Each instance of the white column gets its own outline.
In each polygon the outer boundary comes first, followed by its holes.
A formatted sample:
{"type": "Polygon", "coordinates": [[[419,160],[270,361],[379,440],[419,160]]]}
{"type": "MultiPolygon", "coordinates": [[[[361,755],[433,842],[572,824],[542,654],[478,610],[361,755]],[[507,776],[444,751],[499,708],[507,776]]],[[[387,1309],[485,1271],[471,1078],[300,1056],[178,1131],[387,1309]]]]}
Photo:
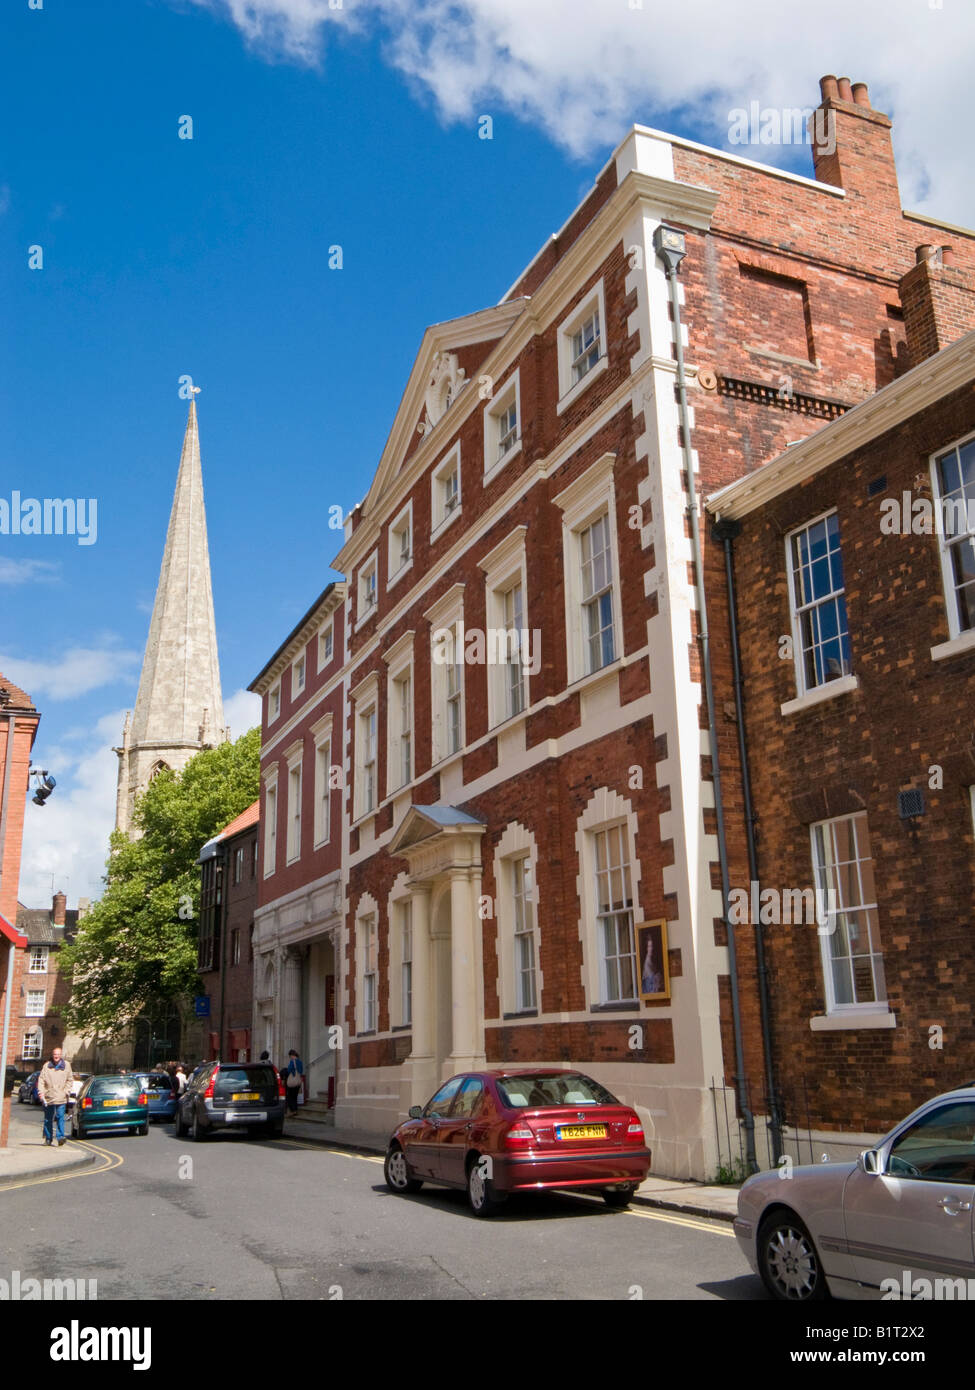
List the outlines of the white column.
{"type": "Polygon", "coordinates": [[[452,1061],[456,1070],[465,1070],[473,1066],[476,1053],[474,1021],[476,1006],[474,947],[475,943],[474,919],[471,909],[470,874],[468,869],[454,869],[449,870],[451,913],[451,945],[452,1061]]]}
{"type": "Polygon", "coordinates": [[[431,997],[431,982],[432,978],[430,928],[431,883],[426,882],[412,884],[411,905],[412,935],[412,1045],[411,1058],[426,1059],[433,1057],[434,1045],[434,1002],[431,997]]]}
{"type": "Polygon", "coordinates": [[[302,966],[301,955],[295,947],[285,948],[281,970],[279,1056],[276,1060],[280,1070],[286,1065],[288,1051],[293,1048],[301,1052],[301,984],[302,966]]]}

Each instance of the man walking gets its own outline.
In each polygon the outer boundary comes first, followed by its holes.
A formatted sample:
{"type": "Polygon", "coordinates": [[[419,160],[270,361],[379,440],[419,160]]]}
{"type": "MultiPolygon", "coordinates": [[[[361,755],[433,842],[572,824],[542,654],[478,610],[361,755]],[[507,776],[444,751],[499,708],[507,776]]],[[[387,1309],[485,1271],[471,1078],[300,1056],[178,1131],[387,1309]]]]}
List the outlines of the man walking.
{"type": "Polygon", "coordinates": [[[43,1066],[37,1081],[37,1091],[44,1108],[43,1132],[45,1145],[51,1145],[55,1137],[55,1120],[57,1145],[61,1146],[65,1143],[64,1130],[65,1108],[70,1094],[73,1077],[71,1066],[63,1057],[62,1048],[55,1048],[52,1053],[52,1060],[43,1066]]]}

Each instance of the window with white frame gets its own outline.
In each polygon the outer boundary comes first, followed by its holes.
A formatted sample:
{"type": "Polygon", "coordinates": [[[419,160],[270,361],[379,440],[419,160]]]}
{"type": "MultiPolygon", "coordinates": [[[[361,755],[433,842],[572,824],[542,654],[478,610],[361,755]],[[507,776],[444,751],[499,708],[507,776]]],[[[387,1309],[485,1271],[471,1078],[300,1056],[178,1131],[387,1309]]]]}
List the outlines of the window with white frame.
{"type": "Polygon", "coordinates": [[[393,704],[392,714],[394,721],[396,751],[397,786],[404,786],[412,780],[412,740],[413,706],[411,672],[408,670],[392,680],[393,704]]]}
{"type": "Polygon", "coordinates": [[[838,515],[834,510],[789,534],[787,541],[790,576],[790,591],[797,686],[799,695],[851,673],[851,653],[848,629],[838,515]]]}
{"type": "Polygon", "coordinates": [[[516,455],[521,445],[520,374],[516,371],[497,391],[493,399],[487,402],[484,412],[484,465],[485,481],[492,477],[516,455]]]}
{"type": "Polygon", "coordinates": [[[271,687],[268,696],[268,721],[269,723],[276,719],[280,714],[281,702],[281,693],[280,680],[271,687]]]}
{"type": "Polygon", "coordinates": [[[460,445],[456,444],[432,471],[432,496],[431,500],[432,532],[434,534],[460,514],[461,498],[460,445]]]}
{"type": "Polygon", "coordinates": [[[464,744],[463,609],[464,584],[456,584],[423,614],[430,624],[432,759],[436,763],[460,751],[464,744]]]}
{"type": "Polygon", "coordinates": [[[457,628],[453,628],[451,632],[452,659],[445,665],[445,738],[444,757],[459,752],[463,742],[463,669],[457,628]]]}
{"type": "Polygon", "coordinates": [[[359,589],[358,620],[360,624],[368,618],[376,610],[378,595],[378,557],[374,554],[363,565],[359,573],[359,589]]]}
{"type": "Polygon", "coordinates": [[[827,1013],[886,1004],[886,987],[879,926],[874,871],[866,812],[817,823],[811,827],[812,853],[818,901],[825,908],[820,933],[827,1013]]]}
{"type": "Polygon", "coordinates": [[[362,793],[361,811],[366,814],[376,806],[377,784],[377,709],[373,707],[359,714],[360,726],[360,736],[362,740],[362,793]]]}
{"type": "Polygon", "coordinates": [[[415,633],[411,629],[401,635],[382,656],[387,666],[387,792],[393,792],[411,783],[414,773],[414,737],[413,648],[415,633]]]}
{"type": "Polygon", "coordinates": [[[47,946],[32,946],[30,952],[29,973],[33,974],[46,973],[48,969],[49,949],[47,946]]]}
{"type": "Polygon", "coordinates": [[[537,1006],[535,944],[535,931],[532,884],[532,865],[530,855],[511,859],[510,864],[512,879],[512,900],[514,911],[514,945],[515,1005],[516,1011],[534,1010],[537,1006]]]}
{"type": "Polygon", "coordinates": [[[292,698],[294,698],[303,691],[305,687],[306,665],[306,659],[303,651],[300,656],[295,660],[292,666],[292,698]]]}
{"type": "Polygon", "coordinates": [[[376,1032],[378,1021],[378,934],[376,918],[373,914],[361,919],[359,924],[362,935],[362,1032],[376,1032]]]}
{"type": "Polygon", "coordinates": [[[408,900],[399,907],[401,940],[400,983],[400,1008],[402,1025],[412,1024],[412,968],[413,946],[412,919],[412,903],[408,900]]]}
{"type": "Polygon", "coordinates": [[[331,825],[331,737],[325,733],[316,736],[315,749],[315,808],[314,841],[316,847],[325,843],[330,839],[331,825]]]}
{"type": "Polygon", "coordinates": [[[235,885],[241,883],[243,876],[244,859],[245,851],[243,847],[238,847],[235,851],[234,856],[233,881],[235,885]]]}
{"type": "Polygon", "coordinates": [[[488,648],[488,721],[491,728],[525,711],[528,702],[528,675],[534,659],[532,643],[535,635],[527,628],[525,606],[526,562],[525,540],[528,527],[521,525],[516,527],[478,563],[486,577],[486,607],[490,642],[488,648]]]}
{"type": "Polygon", "coordinates": [[[42,1054],[42,1044],[43,1034],[38,1027],[25,1032],[23,1036],[22,1056],[23,1060],[39,1060],[42,1054]]]}
{"type": "Polygon", "coordinates": [[[25,1014],[29,1017],[39,1017],[45,1014],[46,992],[44,989],[27,991],[26,1006],[25,1014]]]}
{"type": "Polygon", "coordinates": [[[240,964],[240,930],[235,928],[231,933],[231,965],[236,966],[240,964]]]}
{"type": "Polygon", "coordinates": [[[389,576],[388,587],[392,586],[412,565],[412,502],[409,502],[390,525],[388,540],[388,572],[389,576]]]}
{"type": "Polygon", "coordinates": [[[954,637],[975,629],[975,438],[969,438],[936,457],[932,465],[935,486],[937,527],[948,610],[950,636],[954,637]]]}
{"type": "Polygon", "coordinates": [[[334,652],[334,628],[333,623],[330,619],[319,631],[318,642],[318,668],[320,672],[332,659],[334,652]]]}
{"type": "Polygon", "coordinates": [[[505,589],[501,596],[503,616],[503,629],[506,639],[503,655],[503,667],[504,717],[512,717],[524,711],[526,701],[525,696],[526,674],[524,655],[522,648],[522,634],[526,632],[525,625],[523,588],[520,581],[505,589]]]}
{"type": "Polygon", "coordinates": [[[559,411],[565,408],[575,397],[608,363],[605,335],[605,315],[603,283],[601,279],[592,290],[559,326],[558,335],[559,379],[559,411]]]}
{"type": "Polygon", "coordinates": [[[354,737],[355,769],[353,817],[357,819],[374,811],[378,803],[378,771],[377,752],[379,674],[373,671],[351,692],[354,709],[354,737]]]}
{"type": "Polygon", "coordinates": [[[596,926],[602,1003],[633,1002],[638,997],[633,925],[633,905],[632,874],[629,859],[629,836],[627,826],[620,824],[592,832],[596,901],[596,926]]]}
{"type": "Polygon", "coordinates": [[[289,762],[288,781],[288,822],[287,859],[289,863],[299,858],[301,851],[302,772],[302,763],[299,755],[298,761],[289,762]]]}
{"type": "Polygon", "coordinates": [[[276,864],[277,810],[277,782],[276,778],[272,781],[267,781],[265,789],[264,825],[264,878],[268,877],[275,872],[276,864]]]}
{"type": "Polygon", "coordinates": [[[619,545],[615,518],[614,454],[604,455],[553,499],[563,512],[563,545],[569,681],[575,681],[613,664],[622,654],[619,573],[619,545]]]}

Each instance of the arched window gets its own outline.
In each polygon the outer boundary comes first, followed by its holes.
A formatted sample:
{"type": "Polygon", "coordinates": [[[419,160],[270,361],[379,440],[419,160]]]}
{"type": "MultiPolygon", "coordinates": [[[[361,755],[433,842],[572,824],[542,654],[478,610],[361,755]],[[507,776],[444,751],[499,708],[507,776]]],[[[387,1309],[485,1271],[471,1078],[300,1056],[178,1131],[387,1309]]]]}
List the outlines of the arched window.
{"type": "Polygon", "coordinates": [[[159,774],[165,770],[170,770],[169,766],[164,760],[158,760],[153,766],[149,775],[149,782],[153,781],[159,774]]]}

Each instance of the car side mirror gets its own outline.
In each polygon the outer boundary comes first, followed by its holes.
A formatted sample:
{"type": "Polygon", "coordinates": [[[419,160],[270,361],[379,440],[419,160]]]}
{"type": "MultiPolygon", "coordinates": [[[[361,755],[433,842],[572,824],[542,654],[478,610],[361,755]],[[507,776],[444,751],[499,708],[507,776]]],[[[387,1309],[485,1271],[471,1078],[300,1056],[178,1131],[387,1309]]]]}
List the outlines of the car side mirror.
{"type": "Polygon", "coordinates": [[[409,1118],[414,1119],[418,1119],[422,1117],[423,1109],[420,1105],[414,1105],[409,1108],[409,1118]]]}
{"type": "Polygon", "coordinates": [[[865,1174],[872,1175],[880,1175],[882,1172],[882,1164],[880,1150],[866,1150],[861,1152],[858,1158],[858,1165],[865,1174]]]}

